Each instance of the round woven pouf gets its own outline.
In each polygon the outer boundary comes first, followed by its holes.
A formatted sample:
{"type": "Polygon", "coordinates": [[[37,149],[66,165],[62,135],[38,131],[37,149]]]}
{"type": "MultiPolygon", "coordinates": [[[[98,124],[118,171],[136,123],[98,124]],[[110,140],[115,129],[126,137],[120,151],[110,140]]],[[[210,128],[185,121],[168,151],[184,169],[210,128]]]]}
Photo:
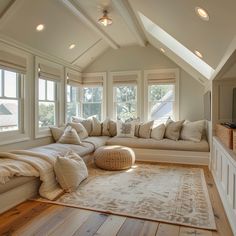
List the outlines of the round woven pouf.
{"type": "Polygon", "coordinates": [[[135,156],[134,151],[130,148],[122,146],[102,146],[95,151],[94,156],[94,160],[96,165],[100,168],[107,170],[121,170],[128,169],[134,164],[135,160],[135,156]]]}

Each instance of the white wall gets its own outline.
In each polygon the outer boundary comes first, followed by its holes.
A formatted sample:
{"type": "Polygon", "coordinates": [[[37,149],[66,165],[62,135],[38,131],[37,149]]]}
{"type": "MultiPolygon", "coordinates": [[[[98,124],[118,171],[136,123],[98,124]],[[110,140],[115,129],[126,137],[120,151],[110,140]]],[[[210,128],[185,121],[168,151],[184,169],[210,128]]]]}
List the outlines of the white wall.
{"type": "Polygon", "coordinates": [[[108,73],[114,71],[144,70],[155,69],[176,68],[180,68],[180,119],[196,120],[204,118],[203,98],[204,90],[204,86],[201,84],[182,69],[163,54],[153,47],[152,46],[144,47],[134,46],[130,46],[116,50],[112,49],[107,50],[107,51],[86,68],[85,68],[83,72],[106,72],[108,73]]]}

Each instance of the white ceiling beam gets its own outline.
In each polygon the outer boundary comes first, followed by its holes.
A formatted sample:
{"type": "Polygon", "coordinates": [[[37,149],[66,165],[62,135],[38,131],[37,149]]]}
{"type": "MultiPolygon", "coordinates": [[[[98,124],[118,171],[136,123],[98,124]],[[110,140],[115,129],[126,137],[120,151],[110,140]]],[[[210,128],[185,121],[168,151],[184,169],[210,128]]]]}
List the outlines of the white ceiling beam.
{"type": "Polygon", "coordinates": [[[119,48],[119,45],[112,39],[102,30],[98,27],[98,26],[81,8],[76,1],[72,0],[59,0],[69,9],[78,17],[88,26],[102,37],[112,48],[117,49],[119,48]]]}
{"type": "Polygon", "coordinates": [[[147,41],[145,36],[140,26],[136,17],[136,16],[127,0],[112,0],[112,2],[114,5],[114,6],[119,13],[122,17],[126,23],[128,27],[133,33],[137,40],[139,45],[144,47],[147,45],[147,41]]]}

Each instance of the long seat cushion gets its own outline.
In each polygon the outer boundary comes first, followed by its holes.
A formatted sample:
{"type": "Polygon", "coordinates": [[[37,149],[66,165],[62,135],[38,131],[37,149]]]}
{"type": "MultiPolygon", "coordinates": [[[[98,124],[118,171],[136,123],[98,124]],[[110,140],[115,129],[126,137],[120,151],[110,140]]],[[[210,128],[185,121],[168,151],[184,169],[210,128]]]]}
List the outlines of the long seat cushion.
{"type": "Polygon", "coordinates": [[[111,138],[108,136],[91,136],[83,140],[84,143],[88,143],[94,145],[95,150],[96,149],[107,144],[105,143],[111,138]]]}
{"type": "Polygon", "coordinates": [[[16,176],[12,178],[8,182],[4,184],[0,184],[0,194],[1,194],[10,190],[17,187],[27,183],[29,182],[38,179],[35,177],[30,177],[20,176],[16,176]]]}
{"type": "Polygon", "coordinates": [[[83,157],[93,152],[95,149],[93,145],[91,143],[83,142],[82,145],[64,144],[58,143],[54,143],[47,145],[30,149],[32,151],[38,152],[51,155],[58,156],[58,154],[63,155],[70,151],[73,151],[82,157],[83,157]]]}
{"type": "Polygon", "coordinates": [[[206,139],[203,139],[199,142],[180,140],[176,141],[168,139],[164,139],[159,141],[154,139],[133,138],[124,138],[114,137],[108,140],[107,139],[106,145],[120,145],[129,147],[134,148],[150,149],[169,150],[188,151],[205,152],[209,152],[209,145],[206,139]]]}

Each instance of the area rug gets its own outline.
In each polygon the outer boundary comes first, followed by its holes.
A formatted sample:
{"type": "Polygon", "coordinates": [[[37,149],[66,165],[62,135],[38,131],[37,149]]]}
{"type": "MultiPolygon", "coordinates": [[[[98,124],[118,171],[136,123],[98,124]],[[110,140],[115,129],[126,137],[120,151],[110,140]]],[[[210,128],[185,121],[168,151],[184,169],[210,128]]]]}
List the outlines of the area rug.
{"type": "Polygon", "coordinates": [[[106,171],[99,169],[94,166],[90,166],[89,171],[89,178],[82,182],[77,191],[72,193],[66,193],[53,203],[69,206],[132,217],[143,219],[170,223],[206,229],[216,229],[214,217],[204,176],[203,170],[199,168],[189,168],[185,167],[145,164],[138,164],[131,169],[124,171],[106,171]]]}

